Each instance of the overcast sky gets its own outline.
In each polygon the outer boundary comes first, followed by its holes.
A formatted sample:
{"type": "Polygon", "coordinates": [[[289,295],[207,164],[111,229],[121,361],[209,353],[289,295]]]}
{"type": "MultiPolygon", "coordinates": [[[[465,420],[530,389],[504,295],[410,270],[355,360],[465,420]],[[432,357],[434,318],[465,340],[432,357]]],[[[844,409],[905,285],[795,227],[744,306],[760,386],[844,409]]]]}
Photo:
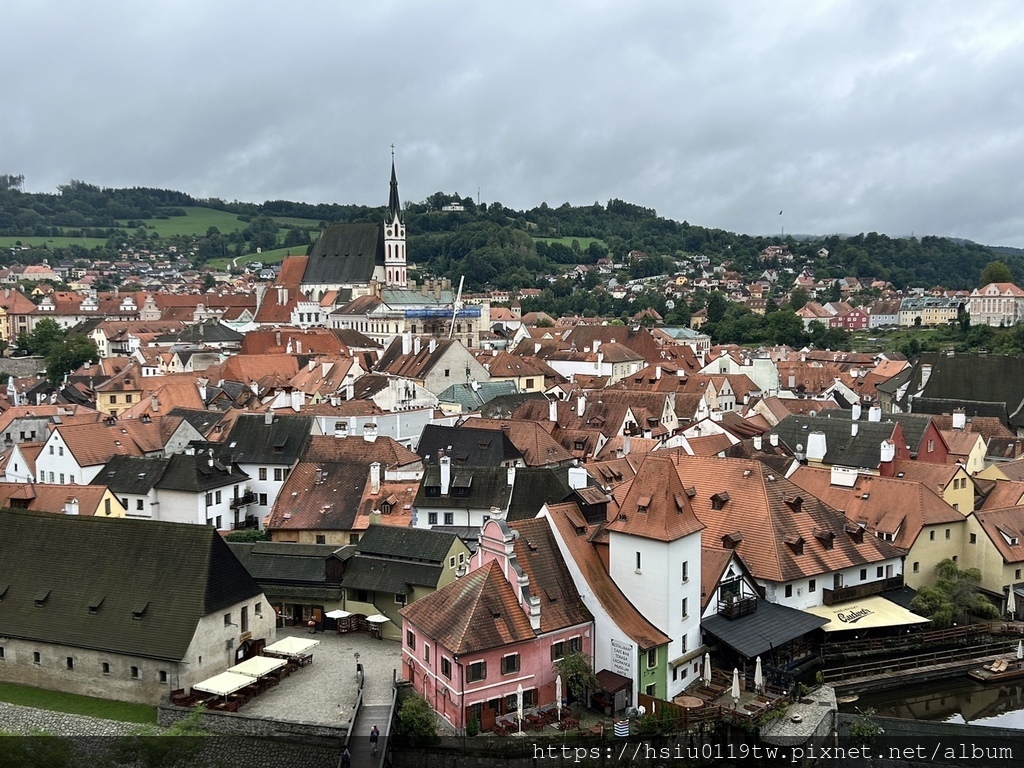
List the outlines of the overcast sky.
{"type": "Polygon", "coordinates": [[[1024,245],[1024,2],[879,0],[813,1],[652,0],[471,2],[262,2],[258,0],[175,0],[62,2],[4,0],[0,5],[4,71],[0,79],[0,173],[24,174],[26,191],[50,191],[73,178],[104,186],[154,186],[180,190],[196,196],[260,202],[270,198],[385,206],[393,142],[402,198],[419,202],[439,190],[518,208],[623,199],[677,220],[749,234],[869,232],[965,237],[988,245],[1024,245]]]}

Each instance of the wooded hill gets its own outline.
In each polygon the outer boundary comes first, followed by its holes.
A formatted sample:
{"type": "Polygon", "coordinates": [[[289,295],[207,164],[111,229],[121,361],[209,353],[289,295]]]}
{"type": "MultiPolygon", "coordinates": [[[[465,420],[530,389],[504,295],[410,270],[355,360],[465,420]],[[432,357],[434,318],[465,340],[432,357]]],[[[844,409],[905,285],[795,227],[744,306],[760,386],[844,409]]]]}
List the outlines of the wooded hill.
{"type": "MultiPolygon", "coordinates": [[[[523,212],[495,203],[478,205],[470,198],[438,192],[423,201],[405,205],[410,259],[425,273],[457,279],[464,274],[470,291],[489,287],[513,289],[548,285],[547,275],[564,273],[571,264],[592,264],[606,255],[628,266],[626,276],[634,278],[694,271],[692,256],[706,254],[712,266],[722,263],[752,279],[767,268],[808,266],[819,279],[851,276],[885,279],[898,288],[943,286],[950,289],[975,287],[985,265],[996,258],[1008,264],[1017,279],[1024,275],[1024,251],[938,237],[894,238],[874,233],[801,239],[743,235],[663,218],[654,210],[614,199],[603,205],[549,207],[546,203],[523,212]],[[795,257],[792,262],[762,261],[760,253],[772,244],[784,245],[795,257]],[[625,256],[634,250],[648,257],[630,262],[625,256]],[[462,205],[463,211],[441,210],[453,202],[462,205]],[[817,255],[823,247],[829,254],[824,258],[817,255]]],[[[153,221],[185,216],[189,209],[204,208],[231,214],[238,223],[232,232],[227,225],[159,239],[198,246],[200,261],[218,256],[237,256],[280,245],[305,246],[325,224],[340,221],[381,221],[385,207],[269,201],[259,204],[194,198],[183,192],[144,188],[106,189],[75,180],[51,194],[20,192],[21,177],[0,174],[0,237],[97,237],[95,248],[71,245],[50,248],[55,258],[115,258],[119,244],[143,239],[154,244],[153,221]]]]}

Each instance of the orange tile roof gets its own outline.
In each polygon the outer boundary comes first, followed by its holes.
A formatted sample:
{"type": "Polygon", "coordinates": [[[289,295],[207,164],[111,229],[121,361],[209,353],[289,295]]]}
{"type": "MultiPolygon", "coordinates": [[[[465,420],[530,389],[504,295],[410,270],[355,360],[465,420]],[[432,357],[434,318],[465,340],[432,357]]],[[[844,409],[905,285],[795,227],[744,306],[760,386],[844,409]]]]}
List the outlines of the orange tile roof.
{"type": "Polygon", "coordinates": [[[1024,481],[996,480],[983,499],[980,509],[985,510],[997,509],[1020,505],[1024,497],[1024,481]]]}
{"type": "Polygon", "coordinates": [[[515,448],[522,453],[526,466],[537,467],[550,466],[572,461],[574,456],[554,439],[544,427],[536,422],[520,420],[505,420],[470,418],[461,423],[462,427],[504,431],[515,448]]]}
{"type": "Polygon", "coordinates": [[[105,423],[55,426],[80,467],[87,467],[105,463],[114,455],[144,456],[162,451],[168,436],[183,420],[179,417],[156,417],[147,422],[139,419],[116,421],[112,424],[105,423]]]}
{"type": "Polygon", "coordinates": [[[1024,561],[1024,506],[1014,506],[1002,509],[995,509],[976,512],[975,517],[1006,563],[1018,563],[1024,561]],[[1017,544],[1009,543],[1015,539],[1017,544]]]}
{"type": "Polygon", "coordinates": [[[27,509],[61,514],[65,514],[65,503],[74,497],[78,502],[79,514],[103,516],[100,504],[108,489],[106,485],[48,484],[29,484],[0,482],[0,508],[8,507],[11,498],[30,499],[27,509]]]}
{"type": "Polygon", "coordinates": [[[620,502],[618,515],[606,527],[610,531],[665,541],[673,541],[701,531],[704,526],[696,515],[681,481],[669,457],[654,453],[646,457],[626,491],[620,502]]]}

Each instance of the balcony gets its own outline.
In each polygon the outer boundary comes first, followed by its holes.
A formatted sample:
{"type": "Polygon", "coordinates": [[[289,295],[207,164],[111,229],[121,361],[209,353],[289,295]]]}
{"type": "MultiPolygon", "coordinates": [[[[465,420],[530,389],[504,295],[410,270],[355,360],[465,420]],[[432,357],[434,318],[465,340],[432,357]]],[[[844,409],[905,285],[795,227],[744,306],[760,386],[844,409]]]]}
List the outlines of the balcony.
{"type": "Polygon", "coordinates": [[[239,521],[235,521],[232,527],[233,530],[254,530],[259,528],[259,520],[257,516],[250,515],[239,521]]]}
{"type": "Polygon", "coordinates": [[[903,575],[878,580],[859,585],[834,589],[822,589],[823,604],[828,606],[859,599],[865,597],[882,593],[886,591],[903,588],[904,584],[903,575]]]}
{"type": "Polygon", "coordinates": [[[718,614],[730,620],[754,613],[757,608],[757,597],[753,596],[750,596],[726,601],[718,601],[718,614]]]}
{"type": "Polygon", "coordinates": [[[235,509],[256,503],[257,499],[257,495],[253,492],[248,490],[241,495],[232,499],[230,506],[231,509],[235,509]]]}

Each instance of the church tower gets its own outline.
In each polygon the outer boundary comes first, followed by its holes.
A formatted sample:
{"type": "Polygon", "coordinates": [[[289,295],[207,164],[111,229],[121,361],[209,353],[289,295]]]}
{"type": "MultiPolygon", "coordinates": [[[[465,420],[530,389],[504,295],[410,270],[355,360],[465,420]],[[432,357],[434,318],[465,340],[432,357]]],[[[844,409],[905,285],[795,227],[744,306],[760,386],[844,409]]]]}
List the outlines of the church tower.
{"type": "Polygon", "coordinates": [[[400,202],[394,156],[394,148],[392,144],[392,165],[388,209],[385,215],[384,228],[385,282],[386,287],[407,288],[406,236],[405,227],[400,218],[401,207],[400,202]]]}

